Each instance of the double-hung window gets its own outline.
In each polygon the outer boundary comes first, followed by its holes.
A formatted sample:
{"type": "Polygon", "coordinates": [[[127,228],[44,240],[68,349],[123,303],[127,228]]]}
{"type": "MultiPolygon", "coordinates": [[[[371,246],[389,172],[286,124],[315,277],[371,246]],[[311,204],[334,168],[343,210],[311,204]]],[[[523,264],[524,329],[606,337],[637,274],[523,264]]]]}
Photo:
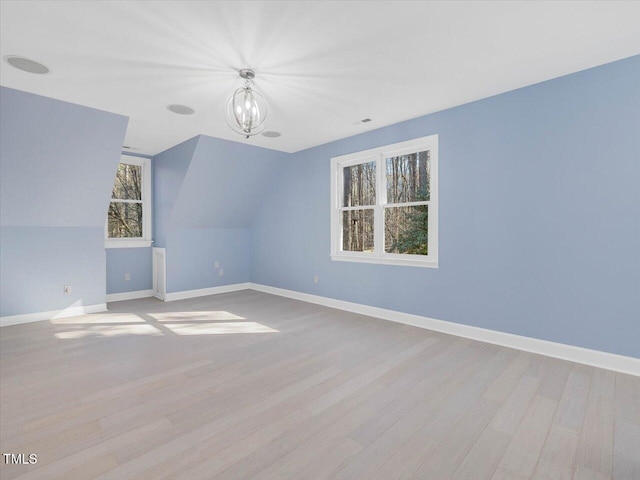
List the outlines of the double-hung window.
{"type": "Polygon", "coordinates": [[[426,137],[342,156],[331,158],[331,209],[331,256],[332,260],[419,266],[436,268],[438,264],[438,212],[437,199],[438,135],[426,137]]]}
{"type": "Polygon", "coordinates": [[[151,247],[151,169],[150,160],[145,158],[123,155],[118,167],[108,211],[106,226],[106,240],[105,244],[107,248],[151,247]]]}

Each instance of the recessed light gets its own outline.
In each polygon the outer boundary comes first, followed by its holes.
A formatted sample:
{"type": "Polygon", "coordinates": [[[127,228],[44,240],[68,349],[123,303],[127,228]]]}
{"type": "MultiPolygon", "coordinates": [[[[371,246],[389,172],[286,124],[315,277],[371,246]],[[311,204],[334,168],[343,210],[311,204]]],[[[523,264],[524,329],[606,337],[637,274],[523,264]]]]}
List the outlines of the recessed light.
{"type": "Polygon", "coordinates": [[[361,120],[361,123],[367,123],[373,121],[369,118],[365,118],[361,120]]]}
{"type": "Polygon", "coordinates": [[[262,135],[269,138],[273,138],[280,137],[281,135],[281,133],[276,131],[267,131],[262,134],[262,135]]]}
{"type": "Polygon", "coordinates": [[[7,63],[15,68],[25,72],[36,74],[46,74],[50,72],[49,68],[42,64],[33,60],[24,57],[12,55],[4,56],[4,59],[7,63]]]}
{"type": "Polygon", "coordinates": [[[167,106],[167,109],[172,112],[181,115],[192,115],[195,111],[190,107],[184,105],[174,104],[172,105],[167,106]]]}

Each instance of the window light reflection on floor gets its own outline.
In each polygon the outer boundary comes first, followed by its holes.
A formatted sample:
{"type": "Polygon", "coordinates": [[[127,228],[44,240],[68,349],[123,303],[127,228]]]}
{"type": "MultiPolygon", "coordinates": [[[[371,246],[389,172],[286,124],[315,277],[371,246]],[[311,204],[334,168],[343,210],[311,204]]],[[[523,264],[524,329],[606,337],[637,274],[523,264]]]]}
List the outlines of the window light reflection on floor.
{"type": "Polygon", "coordinates": [[[52,318],[49,322],[55,325],[80,325],[103,324],[123,324],[140,323],[140,317],[136,315],[131,314],[115,313],[111,314],[103,313],[95,314],[69,317],[59,318],[52,318]]]}
{"type": "Polygon", "coordinates": [[[240,320],[245,320],[245,318],[226,311],[185,311],[183,312],[156,312],[147,314],[151,317],[162,322],[174,322],[185,321],[190,322],[201,321],[240,320]]]}
{"type": "Polygon", "coordinates": [[[81,329],[55,333],[55,336],[60,339],[73,339],[91,337],[112,337],[130,335],[164,335],[161,331],[149,324],[125,325],[113,324],[115,325],[86,325],[81,329]]]}
{"type": "Polygon", "coordinates": [[[87,315],[63,319],[50,319],[51,323],[60,328],[68,327],[72,330],[55,332],[55,337],[59,339],[74,339],[94,337],[120,337],[130,335],[145,335],[152,336],[175,335],[183,336],[261,333],[277,333],[277,330],[257,322],[249,321],[242,317],[226,311],[183,311],[179,312],[130,313],[120,312],[87,315]]]}
{"type": "Polygon", "coordinates": [[[256,322],[245,321],[241,322],[227,322],[205,323],[191,323],[171,324],[165,323],[164,325],[179,335],[214,335],[223,334],[246,333],[274,333],[279,331],[256,322]]]}

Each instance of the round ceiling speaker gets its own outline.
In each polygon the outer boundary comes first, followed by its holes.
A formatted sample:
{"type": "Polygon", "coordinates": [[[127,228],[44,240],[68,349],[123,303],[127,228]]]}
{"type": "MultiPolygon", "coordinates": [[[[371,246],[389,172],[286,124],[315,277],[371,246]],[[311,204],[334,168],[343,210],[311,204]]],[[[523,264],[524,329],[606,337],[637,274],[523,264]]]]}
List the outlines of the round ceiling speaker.
{"type": "Polygon", "coordinates": [[[174,104],[172,105],[166,106],[168,110],[176,114],[183,115],[192,115],[195,111],[190,107],[184,105],[174,104]]]}
{"type": "Polygon", "coordinates": [[[276,138],[281,136],[281,133],[276,131],[265,131],[262,135],[269,138],[276,138]]]}
{"type": "Polygon", "coordinates": [[[46,74],[50,72],[49,68],[42,64],[33,60],[24,57],[12,55],[9,55],[4,57],[4,58],[7,63],[15,68],[25,72],[36,74],[46,74]]]}

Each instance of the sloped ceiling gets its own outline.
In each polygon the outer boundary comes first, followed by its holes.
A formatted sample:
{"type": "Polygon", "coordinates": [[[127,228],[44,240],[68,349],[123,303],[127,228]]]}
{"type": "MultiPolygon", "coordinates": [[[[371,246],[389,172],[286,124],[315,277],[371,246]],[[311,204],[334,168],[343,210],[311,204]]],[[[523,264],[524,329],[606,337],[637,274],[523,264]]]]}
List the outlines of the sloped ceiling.
{"type": "Polygon", "coordinates": [[[251,225],[258,207],[274,182],[272,181],[278,173],[288,155],[277,151],[237,143],[206,136],[200,136],[183,183],[172,214],[172,221],[176,226],[195,228],[246,228],[251,225]]]}
{"type": "Polygon", "coordinates": [[[198,143],[199,137],[193,137],[154,157],[152,162],[153,180],[153,237],[156,246],[165,247],[167,234],[173,225],[172,214],[176,205],[196,147],[198,143]]]}
{"type": "Polygon", "coordinates": [[[130,116],[131,120],[125,143],[152,156],[200,133],[287,152],[293,152],[630,56],[640,53],[640,1],[625,1],[325,1],[4,1],[0,2],[0,55],[20,55],[36,59],[52,69],[49,75],[29,75],[0,62],[0,80],[2,85],[130,116]],[[248,140],[232,132],[224,122],[224,98],[241,84],[237,69],[253,67],[257,74],[255,84],[273,105],[267,128],[283,133],[279,138],[254,137],[248,140]],[[193,116],[178,116],[166,110],[167,104],[187,104],[197,111],[193,116]],[[373,119],[367,124],[359,121],[366,117],[373,119]]]}
{"type": "Polygon", "coordinates": [[[109,201],[128,121],[125,117],[2,87],[0,91],[0,221],[2,226],[89,226],[104,227],[109,201]]]}

